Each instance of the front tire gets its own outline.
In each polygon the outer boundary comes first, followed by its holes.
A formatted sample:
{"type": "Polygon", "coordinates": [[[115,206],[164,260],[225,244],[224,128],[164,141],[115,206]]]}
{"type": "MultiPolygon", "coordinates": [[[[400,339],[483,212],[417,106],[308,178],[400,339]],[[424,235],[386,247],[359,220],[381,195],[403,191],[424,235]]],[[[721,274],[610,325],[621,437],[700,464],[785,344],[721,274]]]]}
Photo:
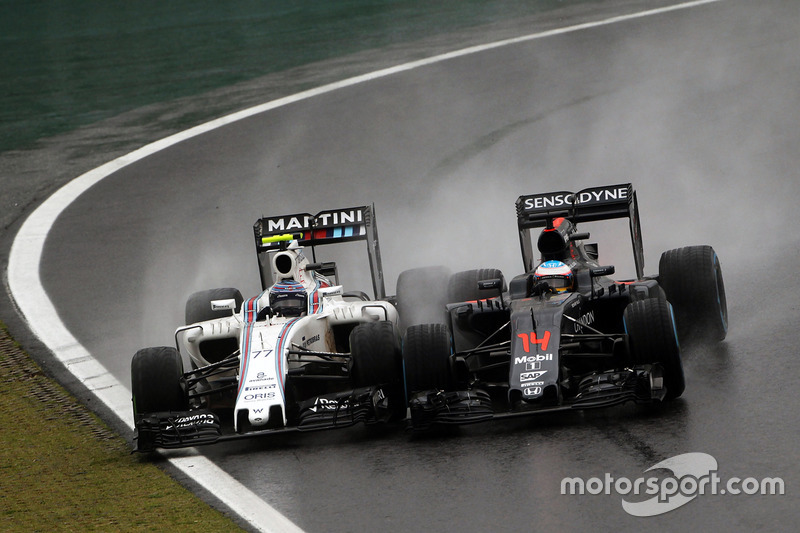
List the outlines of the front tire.
{"type": "Polygon", "coordinates": [[[410,400],[412,393],[430,390],[454,390],[454,379],[450,360],[452,352],[450,334],[448,328],[442,324],[424,324],[409,327],[406,332],[403,344],[403,357],[407,395],[410,400]]]}
{"type": "Polygon", "coordinates": [[[678,338],[670,305],[666,300],[659,298],[649,298],[629,303],[623,314],[625,330],[628,335],[630,350],[635,364],[648,364],[659,363],[663,368],[663,375],[666,392],[665,399],[670,400],[681,396],[685,388],[685,380],[678,338]]]}
{"type": "Polygon", "coordinates": [[[171,411],[185,411],[189,409],[188,397],[183,379],[183,362],[177,350],[171,347],[153,347],[139,350],[133,357],[131,365],[132,399],[133,403],[134,419],[139,420],[143,414],[149,413],[171,411]]]}
{"type": "Polygon", "coordinates": [[[351,354],[351,366],[350,370],[354,388],[374,386],[382,385],[387,396],[389,410],[393,419],[401,419],[405,417],[406,407],[402,376],[402,358],[399,333],[392,322],[371,322],[358,325],[352,331],[349,338],[351,354]]]}

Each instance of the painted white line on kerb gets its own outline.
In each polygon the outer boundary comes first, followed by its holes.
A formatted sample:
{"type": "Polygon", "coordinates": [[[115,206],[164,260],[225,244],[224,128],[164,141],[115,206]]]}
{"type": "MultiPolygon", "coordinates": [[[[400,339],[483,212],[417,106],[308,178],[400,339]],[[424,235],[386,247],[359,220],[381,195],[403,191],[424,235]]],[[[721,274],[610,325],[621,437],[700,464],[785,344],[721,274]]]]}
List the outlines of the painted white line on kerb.
{"type": "MultiPolygon", "coordinates": [[[[329,92],[443,61],[505,46],[617,23],[722,1],[718,0],[699,0],[542,32],[467,48],[351,78],[276,100],[216,119],[157,141],[107,163],[72,180],[41,204],[25,221],[12,244],[8,268],[8,284],[12,296],[32,331],[69,371],[133,430],[131,392],[120,382],[76,340],[61,321],[41,282],[39,271],[45,240],[57,218],[70,204],[91,187],[118,170],[168,147],[201,134],[248,117],[329,92]]],[[[189,457],[173,457],[169,459],[172,464],[217,497],[235,513],[261,531],[301,532],[302,531],[259,497],[203,456],[194,455],[189,457]]]]}

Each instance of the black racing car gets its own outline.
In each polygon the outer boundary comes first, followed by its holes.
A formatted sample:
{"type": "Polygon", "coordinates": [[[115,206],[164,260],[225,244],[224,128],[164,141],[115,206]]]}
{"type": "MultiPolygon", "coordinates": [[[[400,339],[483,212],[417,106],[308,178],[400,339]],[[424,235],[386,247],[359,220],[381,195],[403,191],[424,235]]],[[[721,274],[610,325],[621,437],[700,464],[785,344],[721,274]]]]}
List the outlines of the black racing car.
{"type": "Polygon", "coordinates": [[[403,355],[412,426],[423,430],[434,424],[457,424],[542,412],[603,407],[630,401],[649,402],[675,399],[683,393],[685,385],[679,340],[691,337],[714,341],[724,340],[727,329],[727,306],[719,259],[711,246],[689,246],[662,253],[658,276],[643,276],[644,261],[636,194],[630,184],[590,188],[576,193],[558,192],[521,196],[517,201],[517,219],[525,273],[514,277],[507,286],[498,269],[469,270],[451,275],[448,285],[449,301],[444,323],[413,325],[405,332],[403,355]],[[598,245],[586,242],[590,233],[577,231],[577,224],[617,218],[629,218],[637,280],[613,281],[615,267],[598,263],[598,245]],[[531,230],[541,228],[537,242],[541,263],[535,264],[531,230]]]}

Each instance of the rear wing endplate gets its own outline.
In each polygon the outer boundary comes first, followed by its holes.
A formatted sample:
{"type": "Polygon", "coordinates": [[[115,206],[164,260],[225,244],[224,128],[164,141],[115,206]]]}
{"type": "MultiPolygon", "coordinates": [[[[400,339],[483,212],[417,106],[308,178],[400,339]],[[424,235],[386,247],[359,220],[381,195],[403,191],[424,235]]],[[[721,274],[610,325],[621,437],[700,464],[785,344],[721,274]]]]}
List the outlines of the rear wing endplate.
{"type": "Polygon", "coordinates": [[[295,240],[302,246],[312,248],[312,256],[316,262],[314,246],[357,241],[366,241],[373,287],[376,299],[385,299],[385,286],[383,276],[374,205],[323,211],[314,215],[306,213],[260,218],[254,223],[254,233],[256,250],[259,260],[259,271],[261,275],[262,288],[266,290],[270,284],[270,263],[266,258],[269,252],[279,250],[290,240],[295,240]]]}
{"type": "Polygon", "coordinates": [[[526,271],[531,271],[534,267],[534,255],[530,232],[532,228],[546,227],[554,218],[561,217],[567,218],[574,224],[627,217],[629,221],[636,272],[639,279],[644,277],[644,257],[636,194],[631,183],[589,188],[577,192],[561,191],[539,194],[520,196],[516,203],[517,217],[522,253],[526,271]]]}

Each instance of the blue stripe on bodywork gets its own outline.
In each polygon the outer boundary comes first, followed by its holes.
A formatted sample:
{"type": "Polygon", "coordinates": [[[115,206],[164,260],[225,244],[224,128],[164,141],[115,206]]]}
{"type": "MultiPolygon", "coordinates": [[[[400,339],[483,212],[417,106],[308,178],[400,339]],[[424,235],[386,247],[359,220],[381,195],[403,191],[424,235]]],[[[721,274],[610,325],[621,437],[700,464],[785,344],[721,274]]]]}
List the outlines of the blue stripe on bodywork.
{"type": "Polygon", "coordinates": [[[285,405],[285,378],[283,370],[284,356],[284,348],[285,342],[289,335],[291,329],[301,318],[296,318],[285,325],[279,336],[275,351],[276,371],[279,383],[279,388],[285,405]]]}

